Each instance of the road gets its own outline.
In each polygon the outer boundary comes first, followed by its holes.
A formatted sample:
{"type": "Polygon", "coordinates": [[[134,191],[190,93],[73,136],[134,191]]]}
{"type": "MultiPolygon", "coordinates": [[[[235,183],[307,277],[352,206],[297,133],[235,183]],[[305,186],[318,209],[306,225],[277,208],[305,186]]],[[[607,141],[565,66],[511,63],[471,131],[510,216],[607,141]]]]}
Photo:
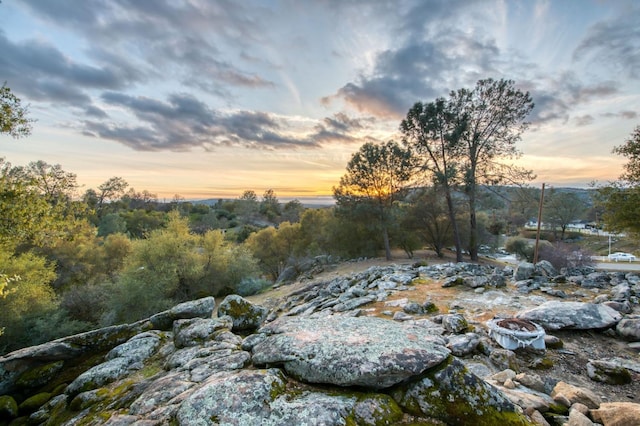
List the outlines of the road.
{"type": "Polygon", "coordinates": [[[640,272],[640,262],[598,262],[594,264],[595,268],[600,270],[619,271],[636,271],[640,272]]]}
{"type": "MultiPolygon", "coordinates": [[[[637,262],[596,262],[592,265],[599,270],[616,271],[634,271],[640,272],[640,262],[636,261],[637,262]]],[[[519,262],[513,255],[496,258],[496,260],[512,264],[518,264],[519,262]]]]}

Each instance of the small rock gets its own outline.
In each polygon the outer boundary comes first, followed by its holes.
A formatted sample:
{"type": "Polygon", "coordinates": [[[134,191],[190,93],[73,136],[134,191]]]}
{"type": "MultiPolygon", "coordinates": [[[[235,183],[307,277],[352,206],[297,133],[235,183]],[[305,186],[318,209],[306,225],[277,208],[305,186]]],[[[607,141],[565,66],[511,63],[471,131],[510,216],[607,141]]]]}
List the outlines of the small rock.
{"type": "Polygon", "coordinates": [[[587,374],[592,380],[614,385],[621,385],[631,383],[632,378],[629,370],[612,362],[599,360],[592,360],[587,363],[587,374]]]}

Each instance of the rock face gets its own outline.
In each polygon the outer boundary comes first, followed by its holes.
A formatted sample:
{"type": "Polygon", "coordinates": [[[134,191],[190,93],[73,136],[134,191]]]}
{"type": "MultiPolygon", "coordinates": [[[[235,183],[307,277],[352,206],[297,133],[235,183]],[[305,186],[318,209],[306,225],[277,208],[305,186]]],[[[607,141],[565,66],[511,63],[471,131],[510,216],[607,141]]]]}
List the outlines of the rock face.
{"type": "Polygon", "coordinates": [[[281,365],[288,374],[308,383],[322,383],[343,386],[362,386],[374,389],[387,388],[439,364],[449,357],[450,351],[444,347],[444,341],[432,335],[424,328],[401,325],[395,322],[373,317],[356,318],[345,316],[332,316],[321,320],[306,318],[283,318],[260,329],[268,337],[253,348],[253,363],[258,366],[281,365]]]}
{"type": "MultiPolygon", "coordinates": [[[[518,308],[525,299],[530,307],[547,299],[535,292],[566,281],[563,292],[601,292],[593,303],[541,304],[549,328],[599,329],[607,328],[607,337],[627,344],[636,324],[640,279],[637,275],[608,274],[573,271],[563,279],[545,265],[538,265],[523,287],[513,283],[502,288],[512,271],[461,263],[428,266],[387,266],[311,284],[274,304],[269,311],[238,296],[230,296],[219,306],[217,319],[211,316],[216,304],[212,297],[185,303],[137,323],[111,327],[62,339],[0,357],[0,424],[69,425],[89,424],[130,425],[408,425],[412,424],[483,425],[575,424],[596,421],[605,424],[640,424],[640,404],[606,403],[592,390],[544,374],[531,374],[531,368],[546,368],[551,358],[576,355],[561,344],[540,351],[532,353],[501,349],[490,339],[483,323],[476,319],[483,309],[518,308]],[[448,312],[434,313],[437,295],[416,291],[432,279],[438,291],[460,291],[448,312]],[[624,305],[625,315],[606,305],[606,301],[624,305]],[[442,282],[456,283],[452,289],[442,289],[442,282]],[[482,310],[465,308],[469,300],[482,310]]],[[[616,358],[590,360],[582,378],[599,387],[601,382],[626,384],[607,385],[635,389],[640,378],[640,365],[631,357],[616,352],[616,358]]],[[[521,315],[535,310],[520,309],[521,315]]]]}
{"type": "Polygon", "coordinates": [[[608,328],[615,325],[622,319],[622,315],[613,309],[605,305],[599,304],[576,302],[569,302],[549,301],[535,308],[519,312],[516,317],[537,323],[547,330],[574,329],[578,330],[601,329],[608,328]]]}

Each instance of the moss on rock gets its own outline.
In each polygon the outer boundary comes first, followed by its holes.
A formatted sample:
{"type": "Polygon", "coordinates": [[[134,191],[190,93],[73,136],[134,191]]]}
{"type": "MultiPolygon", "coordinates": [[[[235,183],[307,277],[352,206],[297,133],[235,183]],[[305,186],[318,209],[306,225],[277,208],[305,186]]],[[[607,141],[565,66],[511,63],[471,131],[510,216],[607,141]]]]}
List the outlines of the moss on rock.
{"type": "Polygon", "coordinates": [[[19,410],[21,414],[31,413],[35,411],[43,405],[50,400],[53,395],[48,392],[41,392],[30,397],[23,401],[19,406],[19,410]]]}
{"type": "Polygon", "coordinates": [[[0,396],[0,419],[12,419],[18,417],[18,405],[13,397],[8,395],[0,396]]]}

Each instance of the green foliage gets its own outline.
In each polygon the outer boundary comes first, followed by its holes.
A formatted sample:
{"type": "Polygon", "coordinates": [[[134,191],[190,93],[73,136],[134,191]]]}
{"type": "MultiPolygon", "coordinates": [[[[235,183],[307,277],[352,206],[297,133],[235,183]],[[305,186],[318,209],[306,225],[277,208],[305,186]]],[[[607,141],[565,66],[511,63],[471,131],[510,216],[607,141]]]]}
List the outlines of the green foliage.
{"type": "Polygon", "coordinates": [[[22,105],[21,100],[12,93],[9,87],[7,87],[5,82],[0,89],[0,134],[7,134],[15,138],[25,137],[31,134],[33,120],[27,117],[28,111],[28,107],[22,105]]]}
{"type": "Polygon", "coordinates": [[[533,261],[534,247],[532,243],[528,240],[523,238],[517,237],[511,237],[506,240],[505,246],[505,250],[516,255],[521,258],[531,262],[533,261]]]}
{"type": "Polygon", "coordinates": [[[613,152],[629,159],[625,165],[619,181],[613,183],[606,187],[599,188],[596,198],[596,205],[604,209],[603,219],[608,230],[615,232],[627,231],[635,235],[640,235],[640,126],[637,126],[629,139],[622,145],[614,148],[613,152]]]}
{"type": "MultiPolygon", "coordinates": [[[[303,229],[303,225],[299,223],[282,222],[277,228],[273,227],[269,227],[261,230],[253,234],[247,239],[246,244],[258,261],[263,272],[268,275],[271,279],[276,280],[287,265],[294,265],[296,259],[309,254],[308,249],[309,243],[313,244],[311,238],[306,238],[303,229]]],[[[310,213],[308,217],[314,215],[310,213]]]]}
{"type": "Polygon", "coordinates": [[[0,338],[0,351],[8,351],[22,347],[41,343],[61,336],[70,331],[74,332],[82,329],[86,325],[70,321],[62,311],[58,310],[58,302],[51,284],[55,277],[54,266],[47,262],[45,258],[30,252],[14,255],[14,248],[6,245],[0,245],[0,261],[1,273],[6,277],[13,277],[9,290],[0,301],[0,324],[4,329],[4,333],[0,338]]]}
{"type": "Polygon", "coordinates": [[[372,220],[378,225],[384,246],[387,259],[391,258],[390,246],[388,230],[393,221],[394,215],[393,211],[395,202],[401,199],[414,171],[414,160],[409,151],[404,149],[394,142],[391,141],[381,145],[366,143],[354,154],[348,164],[346,173],[340,180],[340,185],[333,189],[337,209],[341,210],[343,217],[348,217],[359,220],[372,220]]]}
{"type": "Polygon", "coordinates": [[[157,211],[134,210],[120,213],[126,224],[126,233],[132,238],[145,238],[152,232],[161,228],[165,225],[167,218],[167,214],[157,211]]]}
{"type": "Polygon", "coordinates": [[[613,151],[616,154],[621,155],[629,160],[624,166],[624,171],[620,178],[622,180],[630,183],[635,186],[640,185],[640,126],[637,126],[629,138],[625,142],[623,145],[615,147],[613,151]]]}
{"type": "Polygon", "coordinates": [[[98,236],[107,236],[111,234],[122,233],[126,233],[127,229],[127,224],[124,218],[120,214],[116,213],[110,213],[103,215],[98,224],[98,236]]]}

